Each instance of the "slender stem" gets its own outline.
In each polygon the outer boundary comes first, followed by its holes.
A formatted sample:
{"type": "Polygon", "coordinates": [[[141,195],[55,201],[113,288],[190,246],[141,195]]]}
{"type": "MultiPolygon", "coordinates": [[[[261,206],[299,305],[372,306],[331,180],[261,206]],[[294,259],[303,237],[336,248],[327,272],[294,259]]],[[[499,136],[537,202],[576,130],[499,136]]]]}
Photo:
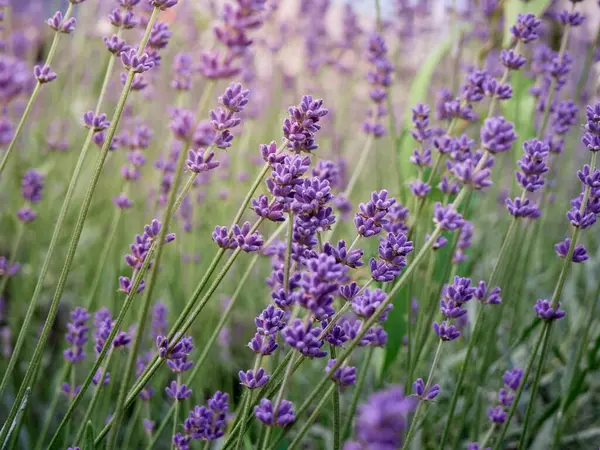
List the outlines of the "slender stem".
{"type": "Polygon", "coordinates": [[[4,450],[9,442],[11,435],[20,422],[22,416],[26,408],[31,390],[28,386],[26,389],[14,419],[10,422],[7,421],[3,426],[1,432],[6,435],[3,441],[1,449],[4,450]]]}
{"type": "MultiPolygon", "coordinates": [[[[420,397],[419,402],[405,440],[402,449],[405,450],[407,449],[412,437],[413,433],[416,431],[420,417],[420,413],[421,413],[425,403],[424,399],[420,397]]],[[[440,359],[443,340],[440,339],[438,344],[434,358],[427,380],[424,390],[426,394],[430,387],[433,380],[434,374],[440,359]]]]}
{"type": "Polygon", "coordinates": [[[262,450],[266,450],[269,448],[269,444],[272,431],[272,426],[266,426],[266,430],[263,443],[262,450]]]}
{"type": "Polygon", "coordinates": [[[519,401],[521,394],[526,383],[537,355],[540,346],[546,333],[548,321],[546,322],[543,327],[537,340],[534,349],[531,353],[521,382],[517,390],[512,404],[508,412],[507,418],[501,430],[501,432],[492,450],[499,450],[500,447],[505,436],[519,401]]]}
{"type": "Polygon", "coordinates": [[[80,443],[82,438],[85,431],[85,427],[87,423],[90,418],[93,411],[95,410],[96,404],[100,396],[100,392],[104,384],[104,380],[109,368],[112,358],[114,354],[114,346],[111,346],[106,358],[106,362],[104,366],[100,371],[100,376],[96,385],[96,388],[89,403],[80,426],[76,435],[74,443],[76,445],[80,443]]]}
{"type": "MultiPolygon", "coordinates": [[[[176,436],[175,435],[177,431],[177,423],[179,415],[180,403],[179,399],[175,399],[174,402],[174,408],[172,431],[172,436],[176,436]]],[[[177,378],[177,382],[178,386],[181,386],[181,374],[178,374],[177,378]]],[[[175,444],[172,440],[172,444],[171,449],[175,450],[175,444]]],[[[117,429],[113,427],[113,430],[117,429]]]]}
{"type": "MultiPolygon", "coordinates": [[[[333,384],[334,389],[333,394],[333,450],[340,450],[340,442],[341,438],[340,433],[340,402],[339,389],[334,381],[333,384]]],[[[336,359],[336,347],[332,344],[330,344],[330,351],[331,359],[336,359]]]]}
{"type": "Polygon", "coordinates": [[[290,290],[289,285],[291,266],[292,247],[293,239],[294,217],[293,213],[291,211],[288,217],[287,238],[285,255],[284,266],[284,275],[283,286],[285,294],[288,295],[290,290]]]}
{"type": "MultiPolygon", "coordinates": [[[[2,396],[7,382],[11,375],[17,361],[20,360],[20,352],[34,312],[41,294],[45,277],[49,269],[50,262],[55,248],[62,231],[63,223],[72,200],[83,166],[88,151],[93,138],[93,130],[90,130],[83,145],[77,162],[70,181],[54,228],[52,237],[35,287],[34,292],[24,319],[7,368],[0,384],[0,397],[2,396]]],[[[104,83],[108,84],[114,64],[114,58],[111,54],[109,61],[104,77],[104,83]]],[[[104,98],[102,94],[98,99],[96,108],[97,112],[100,108],[104,98]]]]}
{"type": "MultiPolygon", "coordinates": [[[[315,421],[331,395],[336,393],[337,389],[337,385],[334,383],[325,394],[312,413],[306,420],[303,426],[288,447],[288,450],[292,450],[296,448],[301,442],[304,436],[311,426],[315,421]]],[[[271,446],[271,450],[275,450],[276,446],[277,445],[271,446]]],[[[339,447],[335,447],[335,440],[334,443],[334,449],[339,447]]]]}
{"type": "Polygon", "coordinates": [[[600,283],[598,287],[592,295],[591,302],[591,306],[588,313],[588,319],[579,345],[576,354],[567,386],[566,393],[562,397],[561,402],[554,421],[554,436],[552,440],[552,450],[555,450],[561,442],[563,427],[562,419],[566,412],[568,407],[568,401],[570,394],[576,387],[579,375],[579,367],[585,351],[589,343],[589,335],[592,325],[596,318],[595,314],[598,303],[598,298],[600,295],[600,283]]]}
{"type": "Polygon", "coordinates": [[[484,438],[481,442],[480,444],[480,448],[485,448],[486,445],[491,438],[492,435],[496,428],[495,424],[493,422],[492,424],[489,428],[484,438]]]}
{"type": "Polygon", "coordinates": [[[95,271],[94,279],[93,279],[89,294],[84,306],[88,310],[93,310],[94,299],[100,283],[106,263],[117,234],[123,211],[120,207],[115,207],[107,238],[103,242],[103,247],[101,251],[95,271]]]}
{"type": "Polygon", "coordinates": [[[68,364],[64,360],[62,369],[58,378],[58,386],[56,386],[54,394],[49,407],[46,413],[46,417],[40,433],[37,439],[36,450],[41,450],[43,446],[46,435],[54,417],[57,405],[60,398],[61,394],[60,386],[66,377],[70,368],[68,364]]]}
{"type": "MultiPolygon", "coordinates": [[[[136,361],[137,354],[141,346],[145,327],[152,298],[153,291],[155,286],[162,253],[164,246],[171,219],[175,214],[177,210],[174,206],[176,201],[178,189],[183,173],[189,144],[188,142],[180,152],[178,158],[172,186],[168,197],[167,206],[164,212],[163,219],[156,247],[155,256],[149,279],[149,283],[146,289],[144,300],[139,311],[135,336],[129,352],[124,374],[122,378],[117,402],[115,406],[114,419],[114,425],[108,443],[108,449],[115,448],[121,421],[125,412],[124,403],[131,374],[136,361]]],[[[182,201],[187,193],[185,189],[179,197],[182,201]]],[[[188,183],[187,187],[188,191],[192,183],[188,183]]],[[[193,180],[194,176],[189,178],[193,180]]]]}
{"type": "MultiPolygon", "coordinates": [[[[0,163],[0,174],[2,173],[6,166],[8,159],[14,148],[21,134],[25,123],[29,116],[41,89],[42,84],[38,79],[26,106],[22,114],[14,134],[4,155],[0,163]]],[[[45,64],[46,65],[50,66],[57,48],[60,36],[62,33],[59,31],[55,31],[54,36],[45,64]]],[[[64,16],[64,21],[68,20],[72,12],[74,4],[70,2],[64,16]]]]}
{"type": "Polygon", "coordinates": [[[374,352],[374,347],[369,347],[366,353],[365,359],[359,371],[351,402],[348,411],[346,421],[341,434],[342,440],[345,440],[349,438],[353,420],[364,384],[369,370],[370,362],[374,352]]]}
{"type": "Polygon", "coordinates": [[[524,449],[528,434],[528,426],[530,422],[535,402],[536,395],[544,365],[544,361],[548,351],[552,328],[552,321],[549,321],[546,326],[546,330],[543,341],[540,359],[536,371],[530,394],[530,398],[521,430],[521,435],[518,448],[524,449]]]}

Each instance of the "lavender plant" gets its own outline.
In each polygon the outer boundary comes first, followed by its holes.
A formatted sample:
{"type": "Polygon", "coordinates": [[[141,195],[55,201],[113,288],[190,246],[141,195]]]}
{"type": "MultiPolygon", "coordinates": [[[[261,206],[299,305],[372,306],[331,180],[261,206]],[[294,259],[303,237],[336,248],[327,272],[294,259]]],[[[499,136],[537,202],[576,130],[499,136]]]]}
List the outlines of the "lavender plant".
{"type": "Polygon", "coordinates": [[[598,2],[396,2],[359,5],[314,1],[228,0],[223,4],[177,0],[115,0],[95,5],[78,0],[51,14],[42,2],[0,1],[0,228],[0,348],[1,448],[216,449],[418,449],[585,448],[594,444],[598,422],[594,409],[598,376],[598,243],[593,230],[600,207],[600,176],[595,162],[600,143],[600,110],[597,69],[598,2]]]}

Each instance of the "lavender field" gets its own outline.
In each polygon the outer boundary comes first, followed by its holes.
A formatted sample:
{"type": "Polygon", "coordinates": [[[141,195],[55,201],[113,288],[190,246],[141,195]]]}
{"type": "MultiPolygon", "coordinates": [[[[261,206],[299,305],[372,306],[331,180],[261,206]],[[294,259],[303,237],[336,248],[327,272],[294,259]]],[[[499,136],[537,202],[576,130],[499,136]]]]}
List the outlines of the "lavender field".
{"type": "Polygon", "coordinates": [[[600,141],[600,1],[596,0],[392,0],[0,0],[0,450],[27,449],[306,450],[599,449],[600,443],[600,236],[595,222],[600,212],[600,172],[596,167],[600,141]]]}

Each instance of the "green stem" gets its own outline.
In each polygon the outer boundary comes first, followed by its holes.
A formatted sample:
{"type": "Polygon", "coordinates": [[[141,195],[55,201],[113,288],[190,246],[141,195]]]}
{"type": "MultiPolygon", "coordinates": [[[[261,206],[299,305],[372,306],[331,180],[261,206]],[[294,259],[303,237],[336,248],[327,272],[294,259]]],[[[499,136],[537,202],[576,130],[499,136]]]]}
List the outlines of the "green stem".
{"type": "Polygon", "coordinates": [[[3,441],[2,445],[1,450],[4,450],[9,443],[11,435],[16,427],[20,421],[23,415],[27,405],[31,390],[28,386],[26,389],[14,419],[10,422],[7,421],[3,426],[1,432],[6,435],[3,441]]]}
{"type": "MultiPolygon", "coordinates": [[[[333,395],[333,450],[339,450],[341,445],[340,440],[340,401],[339,390],[336,383],[333,381],[333,388],[334,386],[333,395]]],[[[336,359],[336,347],[332,344],[330,344],[330,353],[331,359],[336,359]]]]}
{"type": "MultiPolygon", "coordinates": [[[[172,431],[172,436],[175,436],[177,431],[177,421],[179,416],[180,402],[177,398],[174,401],[174,408],[172,431]]],[[[181,374],[178,374],[177,379],[178,386],[182,385],[181,384],[181,374]]],[[[175,445],[173,441],[170,449],[175,450],[175,445]]],[[[113,432],[115,429],[117,428],[113,428],[113,432]]]]}
{"type": "Polygon", "coordinates": [[[537,353],[545,335],[548,322],[546,322],[540,333],[535,345],[534,349],[531,353],[521,382],[517,390],[512,404],[510,408],[505,422],[501,430],[501,432],[492,450],[499,450],[508,429],[511,420],[516,410],[521,394],[526,383],[537,355],[537,353]]]}
{"type": "MultiPolygon", "coordinates": [[[[315,421],[323,408],[329,399],[332,393],[335,395],[337,391],[337,385],[334,383],[325,394],[312,413],[306,420],[303,426],[288,447],[288,450],[292,450],[296,448],[301,442],[304,436],[311,426],[315,421]]],[[[276,446],[277,445],[271,446],[271,450],[275,450],[276,446]]],[[[335,439],[334,442],[334,448],[338,448],[335,445],[335,439]]]]}
{"type": "Polygon", "coordinates": [[[491,438],[496,427],[494,423],[489,427],[489,428],[484,438],[481,442],[480,444],[480,448],[484,449],[486,445],[491,438]]]}
{"type": "MultiPolygon", "coordinates": [[[[9,266],[15,263],[17,256],[18,251],[23,237],[25,228],[24,223],[19,220],[18,222],[16,234],[13,239],[13,245],[10,251],[10,255],[9,266]]],[[[2,296],[8,282],[9,276],[5,276],[0,278],[0,296],[2,296]]]]}
{"type": "Polygon", "coordinates": [[[37,439],[36,450],[41,450],[43,446],[46,435],[54,417],[57,405],[59,400],[61,396],[61,391],[60,386],[66,377],[70,369],[69,364],[63,361],[63,367],[58,378],[58,385],[55,390],[54,394],[49,407],[46,413],[46,417],[40,433],[37,439]]]}
{"type": "Polygon", "coordinates": [[[341,434],[342,440],[349,439],[354,415],[356,411],[359,399],[368,374],[370,362],[374,352],[374,347],[369,347],[362,365],[359,371],[351,402],[348,411],[346,421],[341,434]]]}
{"type": "MultiPolygon", "coordinates": [[[[35,287],[34,292],[24,319],[21,325],[19,334],[12,354],[0,384],[0,398],[13,371],[16,363],[20,358],[20,353],[25,339],[25,335],[29,329],[31,321],[42,291],[43,285],[56,245],[61,234],[64,221],[72,200],[83,166],[88,151],[93,138],[93,130],[90,130],[83,145],[60,210],[49,246],[35,287]]],[[[104,77],[107,84],[112,72],[112,68],[114,64],[114,57],[111,55],[104,77]]],[[[103,101],[103,95],[98,100],[96,109],[99,110],[103,101]]]]}
{"type": "Polygon", "coordinates": [[[100,396],[100,392],[103,386],[104,379],[110,365],[110,363],[114,354],[114,348],[115,347],[111,346],[106,358],[106,362],[104,366],[100,371],[100,375],[98,383],[86,410],[84,417],[78,430],[76,436],[74,443],[76,446],[80,443],[82,438],[85,431],[85,427],[87,423],[90,419],[92,412],[95,411],[96,404],[100,396]]]}
{"type": "MultiPolygon", "coordinates": [[[[402,448],[403,450],[407,449],[412,437],[418,426],[421,411],[424,407],[425,401],[422,397],[419,402],[402,448]]],[[[430,387],[432,383],[434,374],[440,359],[443,340],[440,339],[438,344],[434,358],[425,386],[424,392],[426,394],[430,387]]]]}
{"type": "Polygon", "coordinates": [[[154,251],[154,242],[149,250],[145,259],[132,284],[130,292],[126,298],[108,337],[103,347],[83,384],[79,393],[71,403],[62,420],[50,443],[49,448],[52,448],[52,446],[58,438],[60,432],[83,397],[87,390],[93,378],[106,356],[112,346],[112,343],[119,330],[135,296],[150,262],[154,251]]]}
{"type": "Polygon", "coordinates": [[[93,279],[89,294],[84,306],[88,310],[93,310],[94,299],[98,289],[103,273],[104,268],[117,234],[120,221],[123,212],[121,208],[115,207],[113,214],[113,218],[109,229],[107,238],[104,241],[102,250],[95,271],[94,279],[93,279]]]}
{"type": "MultiPolygon", "coordinates": [[[[114,425],[108,443],[108,449],[116,448],[117,439],[120,426],[125,411],[124,404],[130,379],[142,341],[152,298],[153,291],[155,286],[166,236],[168,231],[171,219],[175,215],[178,206],[174,207],[185,164],[189,142],[180,152],[178,158],[172,186],[168,197],[167,206],[164,211],[163,220],[156,246],[155,257],[151,271],[143,303],[139,311],[135,336],[129,352],[124,374],[122,378],[118,397],[114,414],[114,425]]],[[[191,187],[192,183],[187,183],[186,187],[178,197],[182,201],[191,187]]],[[[190,178],[193,183],[196,174],[194,173],[190,178]]]]}
{"type": "MultiPolygon", "coordinates": [[[[26,106],[22,114],[14,134],[4,155],[0,163],[0,174],[2,173],[6,166],[8,160],[22,132],[24,125],[28,118],[30,113],[41,90],[42,83],[38,80],[33,90],[26,106]]],[[[45,64],[46,65],[50,66],[56,51],[61,33],[60,31],[55,31],[54,36],[45,64]]],[[[68,20],[72,12],[74,4],[70,2],[64,16],[64,21],[68,20]]]]}
{"type": "Polygon", "coordinates": [[[576,355],[567,386],[566,392],[562,397],[558,411],[554,420],[554,436],[552,440],[552,450],[557,449],[561,441],[563,429],[563,424],[562,420],[567,410],[570,393],[577,387],[577,382],[579,378],[579,368],[581,361],[589,343],[589,335],[592,325],[596,318],[595,313],[598,303],[598,298],[600,295],[600,283],[591,298],[592,303],[588,313],[588,319],[581,338],[581,341],[577,349],[576,355]]]}

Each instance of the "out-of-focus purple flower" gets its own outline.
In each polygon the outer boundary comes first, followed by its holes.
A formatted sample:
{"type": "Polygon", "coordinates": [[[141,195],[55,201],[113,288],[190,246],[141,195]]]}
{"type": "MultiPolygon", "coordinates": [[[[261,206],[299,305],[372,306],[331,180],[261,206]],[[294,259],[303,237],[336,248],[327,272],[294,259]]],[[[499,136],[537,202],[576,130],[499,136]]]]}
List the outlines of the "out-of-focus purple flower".
{"type": "Polygon", "coordinates": [[[363,124],[362,128],[365,133],[371,134],[376,138],[383,137],[386,133],[386,129],[381,123],[381,118],[387,114],[387,110],[384,104],[387,98],[387,88],[391,85],[394,68],[387,56],[387,47],[383,37],[375,33],[369,37],[367,59],[372,65],[367,75],[366,79],[372,87],[369,96],[373,103],[367,114],[368,117],[363,124]]]}
{"type": "Polygon", "coordinates": [[[500,58],[503,65],[507,68],[511,70],[518,70],[526,64],[527,59],[523,56],[516,52],[512,48],[507,50],[502,50],[500,54],[500,58]]]}
{"type": "Polygon", "coordinates": [[[538,317],[544,320],[555,320],[560,319],[566,315],[565,311],[560,309],[560,302],[558,302],[556,307],[553,308],[550,301],[546,299],[538,299],[534,307],[535,312],[538,317]]]}
{"type": "Polygon", "coordinates": [[[410,131],[412,136],[416,141],[421,143],[430,138],[433,132],[429,128],[429,120],[430,110],[429,106],[421,103],[418,103],[415,107],[411,108],[412,114],[412,121],[414,129],[410,131]]]}
{"type": "Polygon", "coordinates": [[[11,264],[9,260],[5,256],[0,256],[0,277],[10,277],[15,275],[20,270],[20,264],[16,263],[11,264]]]}
{"type": "Polygon", "coordinates": [[[471,240],[473,235],[474,227],[471,222],[465,221],[460,233],[453,256],[452,263],[457,264],[463,262],[467,260],[466,250],[471,247],[471,240]]]}
{"type": "Polygon", "coordinates": [[[347,285],[343,285],[339,287],[339,293],[342,297],[348,301],[352,301],[358,294],[360,292],[360,288],[356,282],[352,282],[351,284],[347,285]]]}
{"type": "Polygon", "coordinates": [[[198,173],[207,172],[216,168],[220,165],[218,161],[212,161],[215,155],[213,151],[207,152],[203,149],[199,149],[196,151],[190,150],[188,154],[188,159],[186,160],[186,164],[189,170],[193,172],[198,173]]]}
{"type": "Polygon", "coordinates": [[[414,195],[418,198],[423,198],[427,196],[431,190],[431,186],[419,179],[413,182],[409,183],[409,187],[413,195],[414,195]]]}
{"type": "Polygon", "coordinates": [[[178,0],[148,0],[148,4],[149,3],[156,8],[157,8],[164,11],[165,10],[174,6],[178,3],[178,0]]]}
{"type": "Polygon", "coordinates": [[[122,209],[126,209],[130,208],[133,204],[133,203],[125,193],[121,193],[113,198],[113,202],[118,208],[122,209]]]}
{"type": "Polygon", "coordinates": [[[293,408],[292,402],[284,399],[281,402],[278,409],[276,419],[274,416],[273,406],[270,400],[264,398],[260,400],[260,404],[254,407],[254,413],[257,419],[261,421],[264,424],[268,426],[274,425],[281,426],[289,425],[295,421],[295,414],[293,408]]]}
{"type": "Polygon", "coordinates": [[[416,401],[414,397],[405,397],[400,386],[394,386],[377,392],[369,397],[366,403],[361,404],[358,408],[354,428],[356,441],[347,441],[343,449],[359,450],[364,449],[395,449],[401,447],[407,422],[407,415],[414,409],[416,401]]]}
{"type": "Polygon", "coordinates": [[[118,28],[127,29],[131,29],[136,27],[139,23],[138,19],[130,9],[126,8],[126,11],[124,12],[117,8],[114,8],[108,15],[109,22],[114,26],[118,28]]]}
{"type": "Polygon", "coordinates": [[[491,169],[482,167],[480,170],[475,171],[476,167],[476,162],[472,159],[467,159],[467,160],[453,164],[451,172],[460,183],[464,185],[470,185],[473,189],[478,190],[491,186],[492,182],[490,178],[491,174],[491,169]]]}
{"type": "Polygon", "coordinates": [[[401,270],[405,267],[406,263],[402,265],[391,264],[384,261],[379,261],[374,258],[371,258],[369,264],[370,269],[372,278],[377,281],[382,282],[389,282],[393,281],[396,277],[400,275],[401,270]]]}
{"type": "Polygon", "coordinates": [[[34,169],[30,169],[23,175],[21,183],[21,194],[24,199],[34,203],[36,203],[40,201],[42,197],[41,195],[44,187],[44,176],[38,171],[34,169]]]}
{"type": "Polygon", "coordinates": [[[37,218],[37,213],[29,207],[22,207],[24,208],[20,208],[17,212],[17,217],[21,222],[25,223],[29,223],[33,221],[37,218]]]}
{"type": "MultiPolygon", "coordinates": [[[[576,263],[580,263],[584,262],[589,259],[586,248],[582,245],[576,245],[572,257],[572,262],[576,263]]],[[[568,238],[560,242],[555,245],[555,249],[558,256],[562,258],[566,258],[571,244],[571,239],[568,238]]]]}
{"type": "Polygon", "coordinates": [[[503,424],[506,420],[508,416],[508,414],[505,410],[501,405],[499,405],[495,407],[490,407],[488,410],[488,416],[491,421],[498,424],[503,424]]]}
{"type": "Polygon", "coordinates": [[[72,17],[64,21],[62,12],[58,11],[52,16],[46,22],[49,27],[57,32],[68,34],[74,31],[76,23],[76,19],[72,17]]]}
{"type": "Polygon", "coordinates": [[[576,11],[571,12],[567,10],[564,10],[559,13],[558,17],[560,22],[564,25],[568,25],[572,27],[576,27],[582,25],[585,20],[585,16],[580,13],[576,11]]]}

